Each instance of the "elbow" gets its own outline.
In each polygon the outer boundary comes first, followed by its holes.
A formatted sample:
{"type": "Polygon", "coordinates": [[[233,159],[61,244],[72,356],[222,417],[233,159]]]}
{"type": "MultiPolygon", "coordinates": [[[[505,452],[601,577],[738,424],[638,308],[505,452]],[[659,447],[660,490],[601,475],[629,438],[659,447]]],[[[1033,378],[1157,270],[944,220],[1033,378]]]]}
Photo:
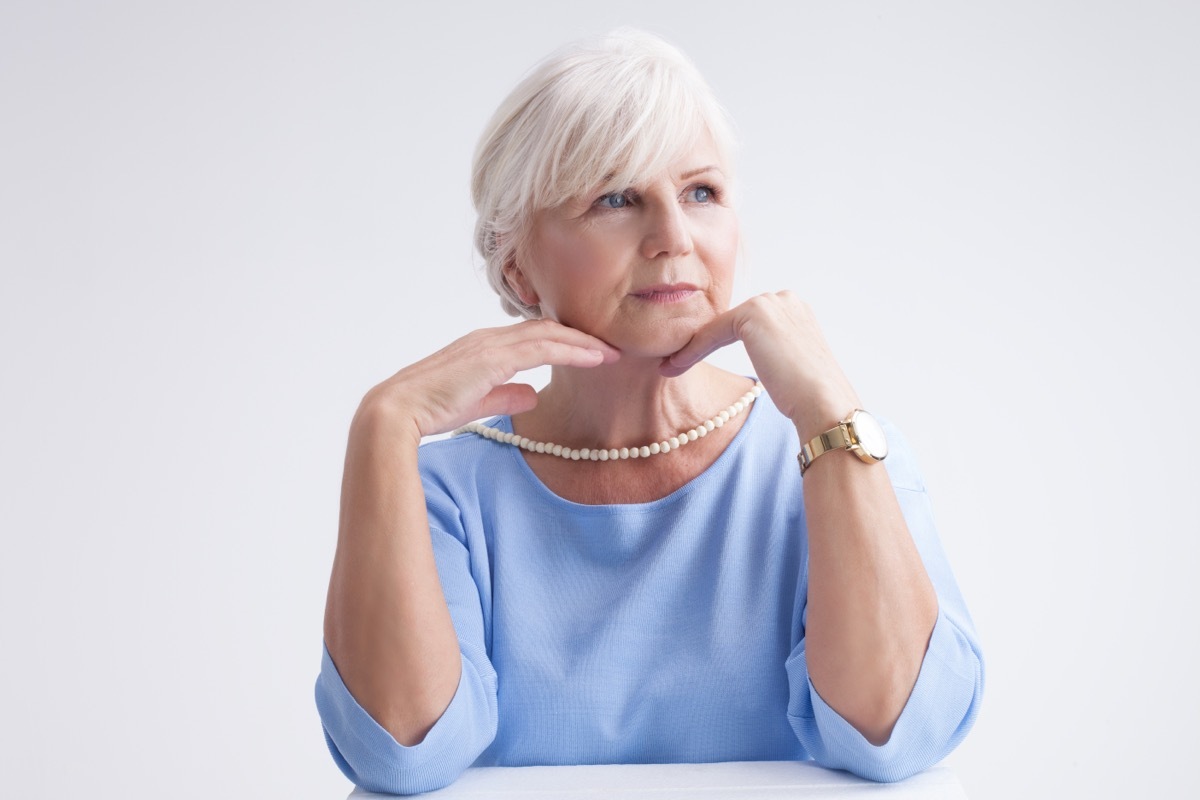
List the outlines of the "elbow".
{"type": "Polygon", "coordinates": [[[386,776],[375,776],[370,779],[351,779],[359,789],[373,793],[406,796],[418,795],[438,790],[447,787],[462,774],[457,772],[452,774],[417,776],[410,773],[397,773],[386,776]]]}
{"type": "Polygon", "coordinates": [[[316,688],[316,702],[329,749],[337,766],[352,783],[367,791],[397,795],[419,794],[440,789],[454,782],[479,756],[493,740],[497,727],[494,672],[481,673],[463,659],[458,690],[440,717],[426,727],[405,724],[396,726],[391,718],[384,724],[370,716],[349,692],[326,652],[316,688]]]}
{"type": "Polygon", "coordinates": [[[468,750],[441,747],[435,752],[427,751],[423,742],[411,748],[396,742],[385,742],[382,747],[362,747],[363,741],[344,740],[340,748],[326,727],[325,734],[330,752],[337,766],[347,779],[362,790],[375,793],[406,796],[427,793],[449,786],[470,766],[477,756],[476,747],[468,750]]]}
{"type": "Polygon", "coordinates": [[[825,663],[819,675],[817,663],[810,666],[810,679],[814,690],[868,743],[878,749],[889,742],[913,692],[921,666],[921,660],[917,659],[915,663],[906,663],[902,658],[877,658],[869,665],[860,665],[859,669],[848,669],[845,664],[830,665],[825,663]]]}
{"type": "Polygon", "coordinates": [[[958,746],[973,726],[980,707],[982,692],[982,664],[973,675],[955,676],[961,681],[957,687],[949,680],[942,695],[936,698],[925,695],[910,698],[902,713],[886,730],[859,731],[865,741],[854,759],[844,767],[861,777],[878,782],[889,783],[904,780],[937,764],[958,746]]]}
{"type": "Polygon", "coordinates": [[[811,676],[802,671],[803,659],[795,660],[796,679],[807,678],[794,695],[789,712],[794,729],[811,758],[824,767],[845,770],[871,781],[888,783],[904,780],[938,763],[960,743],[972,727],[980,707],[984,680],[984,665],[975,641],[944,617],[936,627],[917,679],[896,707],[890,706],[892,691],[875,691],[869,703],[835,712],[815,689],[811,676]],[[873,714],[871,707],[881,710],[873,714]]]}
{"type": "Polygon", "coordinates": [[[912,693],[916,678],[900,677],[894,673],[880,685],[865,687],[849,697],[853,704],[843,710],[842,716],[871,746],[878,748],[884,747],[889,742],[912,693]]]}
{"type": "Polygon", "coordinates": [[[433,698],[431,702],[411,702],[402,708],[392,710],[388,713],[371,713],[372,718],[376,720],[381,727],[390,734],[397,744],[405,748],[413,748],[423,743],[440,719],[444,716],[454,696],[454,691],[444,700],[433,698]]]}
{"type": "Polygon", "coordinates": [[[906,755],[886,754],[880,753],[869,754],[844,768],[861,778],[879,783],[893,783],[907,779],[929,768],[941,760],[940,756],[929,760],[916,760],[906,755]]]}

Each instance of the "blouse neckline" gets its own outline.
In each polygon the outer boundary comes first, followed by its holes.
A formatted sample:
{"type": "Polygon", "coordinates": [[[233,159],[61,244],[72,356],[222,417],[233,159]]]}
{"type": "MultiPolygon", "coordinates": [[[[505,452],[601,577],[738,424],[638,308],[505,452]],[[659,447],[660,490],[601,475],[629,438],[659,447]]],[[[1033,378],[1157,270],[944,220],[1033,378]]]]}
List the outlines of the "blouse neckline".
{"type": "MultiPolygon", "coordinates": [[[[508,456],[517,462],[517,468],[544,499],[560,507],[574,512],[607,515],[632,512],[652,512],[677,501],[717,479],[718,473],[723,472],[727,462],[734,458],[749,434],[748,430],[761,417],[758,408],[768,396],[765,390],[749,408],[745,419],[741,427],[724,449],[711,464],[695,477],[672,492],[660,498],[642,503],[587,504],[569,500],[553,492],[530,467],[518,447],[508,447],[508,456]]],[[[513,430],[511,415],[498,417],[499,427],[510,434],[513,430]]]]}

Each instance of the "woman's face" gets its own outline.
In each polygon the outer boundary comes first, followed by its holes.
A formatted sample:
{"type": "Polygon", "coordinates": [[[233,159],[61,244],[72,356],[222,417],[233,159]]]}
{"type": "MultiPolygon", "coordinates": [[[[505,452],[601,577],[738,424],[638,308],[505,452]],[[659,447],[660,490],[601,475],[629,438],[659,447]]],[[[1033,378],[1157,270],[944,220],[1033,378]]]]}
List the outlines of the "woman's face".
{"type": "Polygon", "coordinates": [[[599,337],[629,356],[664,357],[680,349],[700,326],[729,307],[738,243],[738,219],[728,200],[729,183],[712,142],[702,143],[679,159],[668,171],[641,185],[608,194],[587,195],[536,215],[525,255],[508,276],[525,300],[538,303],[544,316],[599,337]]]}

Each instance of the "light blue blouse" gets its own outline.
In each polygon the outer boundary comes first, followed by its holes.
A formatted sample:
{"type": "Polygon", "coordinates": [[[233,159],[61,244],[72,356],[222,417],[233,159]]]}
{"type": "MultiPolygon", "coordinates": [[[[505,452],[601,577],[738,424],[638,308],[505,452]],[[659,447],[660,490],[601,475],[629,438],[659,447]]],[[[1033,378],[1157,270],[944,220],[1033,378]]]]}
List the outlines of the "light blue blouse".
{"type": "MultiPolygon", "coordinates": [[[[937,537],[928,498],[905,441],[885,422],[891,452],[884,463],[939,599],[939,615],[913,692],[887,744],[875,747],[822,700],[809,681],[805,652],[807,540],[796,431],[764,393],[727,449],[708,470],[675,492],[651,503],[591,506],[568,502],[549,491],[529,468],[518,449],[470,434],[421,446],[420,463],[439,575],[461,645],[462,674],[455,697],[423,742],[401,747],[351,696],[326,650],[315,695],[330,751],[347,778],[368,790],[406,795],[447,786],[468,766],[696,762],[808,759],[882,782],[903,779],[939,761],[965,737],[979,709],[984,668],[973,625],[937,537]]],[[[499,416],[488,423],[511,432],[511,419],[499,416]]]]}

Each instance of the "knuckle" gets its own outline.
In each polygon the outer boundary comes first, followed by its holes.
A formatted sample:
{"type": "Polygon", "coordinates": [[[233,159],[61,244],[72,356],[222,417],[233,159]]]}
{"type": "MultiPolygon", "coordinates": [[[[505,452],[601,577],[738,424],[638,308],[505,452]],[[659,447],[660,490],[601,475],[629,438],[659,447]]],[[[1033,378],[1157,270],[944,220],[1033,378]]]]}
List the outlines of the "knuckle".
{"type": "Polygon", "coordinates": [[[772,304],[770,295],[761,294],[750,298],[745,305],[748,312],[758,313],[767,310],[772,304]]]}
{"type": "Polygon", "coordinates": [[[791,289],[785,289],[778,293],[779,298],[792,307],[805,311],[809,311],[809,304],[799,295],[791,289]]]}

